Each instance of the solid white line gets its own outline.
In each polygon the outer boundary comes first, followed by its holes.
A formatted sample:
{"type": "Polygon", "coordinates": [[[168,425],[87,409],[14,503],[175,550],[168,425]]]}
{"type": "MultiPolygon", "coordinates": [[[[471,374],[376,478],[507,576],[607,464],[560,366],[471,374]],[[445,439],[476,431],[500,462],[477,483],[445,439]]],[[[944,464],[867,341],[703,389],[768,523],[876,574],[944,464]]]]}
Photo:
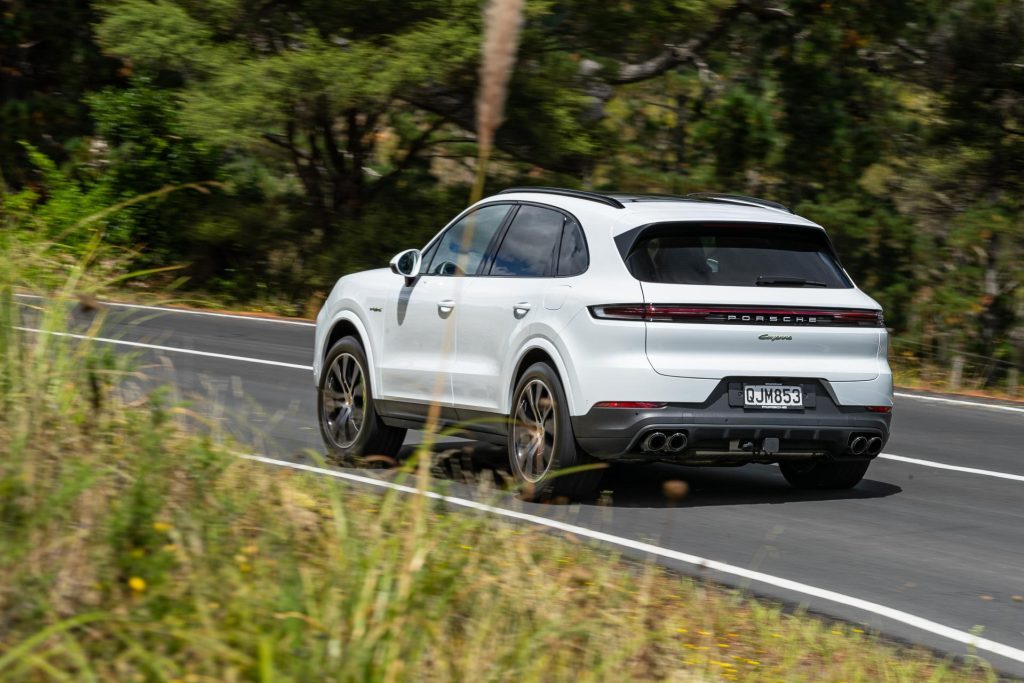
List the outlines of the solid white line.
{"type": "MultiPolygon", "coordinates": [[[[108,301],[99,301],[100,304],[106,306],[184,314],[226,318],[299,326],[316,327],[314,322],[262,317],[253,315],[244,315],[171,307],[151,306],[108,301]]],[[[40,295],[20,294],[14,295],[20,298],[43,299],[40,295]]]]}
{"type": "Polygon", "coordinates": [[[921,466],[992,477],[1024,482],[1024,475],[1014,474],[996,471],[952,465],[939,462],[913,458],[886,453],[882,453],[877,458],[898,461],[921,466]]]}
{"type": "Polygon", "coordinates": [[[908,398],[957,405],[971,406],[976,407],[1013,412],[1024,413],[1024,407],[985,403],[941,397],[906,393],[902,392],[895,392],[894,395],[901,398],[908,398]]]}
{"type": "Polygon", "coordinates": [[[123,340],[60,332],[50,332],[32,328],[14,327],[21,331],[86,340],[124,346],[215,358],[227,360],[253,363],[301,370],[312,371],[312,366],[240,356],[172,347],[123,340]]]}
{"type": "MultiPolygon", "coordinates": [[[[598,541],[685,563],[696,567],[709,569],[875,614],[966,645],[1019,662],[1024,663],[1024,650],[1019,649],[935,622],[891,607],[791,580],[630,539],[534,515],[485,504],[462,498],[425,491],[422,495],[457,506],[543,526],[598,541]]],[[[260,456],[241,454],[242,458],[267,464],[325,475],[358,483],[413,494],[421,493],[417,488],[359,475],[260,456]]]]}

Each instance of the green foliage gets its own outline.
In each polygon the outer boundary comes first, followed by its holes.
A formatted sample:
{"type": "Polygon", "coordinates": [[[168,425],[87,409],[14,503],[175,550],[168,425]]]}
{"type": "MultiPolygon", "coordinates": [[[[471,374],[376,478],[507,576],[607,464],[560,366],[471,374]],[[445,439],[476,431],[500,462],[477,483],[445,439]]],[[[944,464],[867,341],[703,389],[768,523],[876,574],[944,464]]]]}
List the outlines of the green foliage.
{"type": "MultiPolygon", "coordinates": [[[[829,227],[853,275],[883,303],[896,333],[947,358],[959,349],[1024,362],[1024,297],[1019,265],[1024,233],[1019,216],[1024,173],[1024,16],[1019,2],[1000,0],[737,3],[720,0],[591,3],[530,1],[491,176],[491,188],[526,182],[649,192],[723,191],[765,196],[792,204],[829,227]]],[[[0,110],[0,168],[10,187],[2,205],[19,216],[38,206],[39,230],[53,238],[99,207],[172,185],[211,180],[222,184],[211,194],[177,193],[126,209],[67,239],[82,246],[101,228],[112,242],[135,251],[139,266],[186,264],[190,285],[230,304],[258,299],[298,313],[348,270],[380,265],[400,248],[421,245],[461,208],[475,170],[474,110],[481,35],[481,8],[477,0],[371,0],[354,11],[336,0],[263,3],[246,0],[97,0],[70,13],[64,0],[46,0],[0,21],[0,32],[28,52],[0,48],[0,68],[17,75],[0,110]],[[47,31],[71,36],[58,46],[47,31]]]]}

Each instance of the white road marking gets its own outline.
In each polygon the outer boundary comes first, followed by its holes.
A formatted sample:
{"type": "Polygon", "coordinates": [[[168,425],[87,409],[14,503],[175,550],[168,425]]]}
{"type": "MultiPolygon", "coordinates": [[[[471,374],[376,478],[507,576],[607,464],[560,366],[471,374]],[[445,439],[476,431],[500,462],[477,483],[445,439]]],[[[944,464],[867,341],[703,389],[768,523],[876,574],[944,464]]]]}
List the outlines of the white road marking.
{"type": "MultiPolygon", "coordinates": [[[[776,576],[650,544],[535,515],[494,506],[462,498],[426,491],[422,495],[457,506],[543,526],[583,537],[712,570],[875,614],[974,648],[1024,663],[1024,650],[1019,649],[935,622],[888,606],[776,576]]],[[[413,494],[421,493],[417,488],[341,471],[328,469],[255,455],[239,454],[242,458],[271,465],[325,475],[358,483],[413,494]]]]}
{"type": "Polygon", "coordinates": [[[166,346],[116,339],[61,332],[55,332],[23,327],[14,327],[19,330],[32,333],[45,334],[111,344],[136,348],[140,348],[214,358],[274,366],[307,371],[312,371],[312,366],[262,359],[166,346]]]}
{"type": "Polygon", "coordinates": [[[894,395],[900,398],[908,398],[957,405],[961,405],[1013,412],[1024,413],[1024,407],[986,403],[941,397],[916,394],[912,394],[901,392],[895,392],[894,395]]]}
{"type": "Polygon", "coordinates": [[[996,471],[952,465],[934,461],[913,458],[886,453],[882,453],[877,458],[903,462],[921,466],[979,475],[1024,482],[1024,475],[1014,474],[996,471]]]}
{"type": "MultiPolygon", "coordinates": [[[[172,313],[227,318],[260,322],[273,323],[297,326],[315,327],[315,323],[306,321],[264,317],[253,315],[247,315],[206,311],[183,308],[142,305],[108,301],[100,301],[100,305],[115,307],[134,309],[149,310],[172,313]]],[[[40,295],[23,294],[19,293],[14,295],[19,298],[42,299],[40,295]]]]}

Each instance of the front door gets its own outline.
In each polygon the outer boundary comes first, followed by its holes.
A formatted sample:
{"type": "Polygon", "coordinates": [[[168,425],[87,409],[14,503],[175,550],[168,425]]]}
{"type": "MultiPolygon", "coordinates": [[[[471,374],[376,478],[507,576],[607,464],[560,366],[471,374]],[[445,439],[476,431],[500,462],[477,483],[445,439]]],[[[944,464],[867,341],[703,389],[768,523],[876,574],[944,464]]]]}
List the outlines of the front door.
{"type": "Polygon", "coordinates": [[[456,350],[455,325],[461,314],[460,300],[474,278],[463,275],[475,275],[510,208],[510,204],[492,204],[483,206],[454,223],[426,249],[420,275],[410,287],[398,283],[386,306],[382,357],[379,363],[381,370],[381,394],[387,400],[425,405],[438,401],[444,408],[453,406],[451,370],[456,350]]]}

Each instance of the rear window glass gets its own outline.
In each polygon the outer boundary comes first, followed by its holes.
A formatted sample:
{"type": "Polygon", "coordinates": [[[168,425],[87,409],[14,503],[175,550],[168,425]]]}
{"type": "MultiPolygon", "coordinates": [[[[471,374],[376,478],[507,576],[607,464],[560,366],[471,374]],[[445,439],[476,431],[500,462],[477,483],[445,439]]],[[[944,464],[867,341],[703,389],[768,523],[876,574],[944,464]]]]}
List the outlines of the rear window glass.
{"type": "Polygon", "coordinates": [[[677,284],[741,286],[850,288],[851,284],[836,261],[824,233],[819,230],[787,226],[738,224],[662,224],[643,229],[624,258],[633,277],[645,282],[677,284]]]}

